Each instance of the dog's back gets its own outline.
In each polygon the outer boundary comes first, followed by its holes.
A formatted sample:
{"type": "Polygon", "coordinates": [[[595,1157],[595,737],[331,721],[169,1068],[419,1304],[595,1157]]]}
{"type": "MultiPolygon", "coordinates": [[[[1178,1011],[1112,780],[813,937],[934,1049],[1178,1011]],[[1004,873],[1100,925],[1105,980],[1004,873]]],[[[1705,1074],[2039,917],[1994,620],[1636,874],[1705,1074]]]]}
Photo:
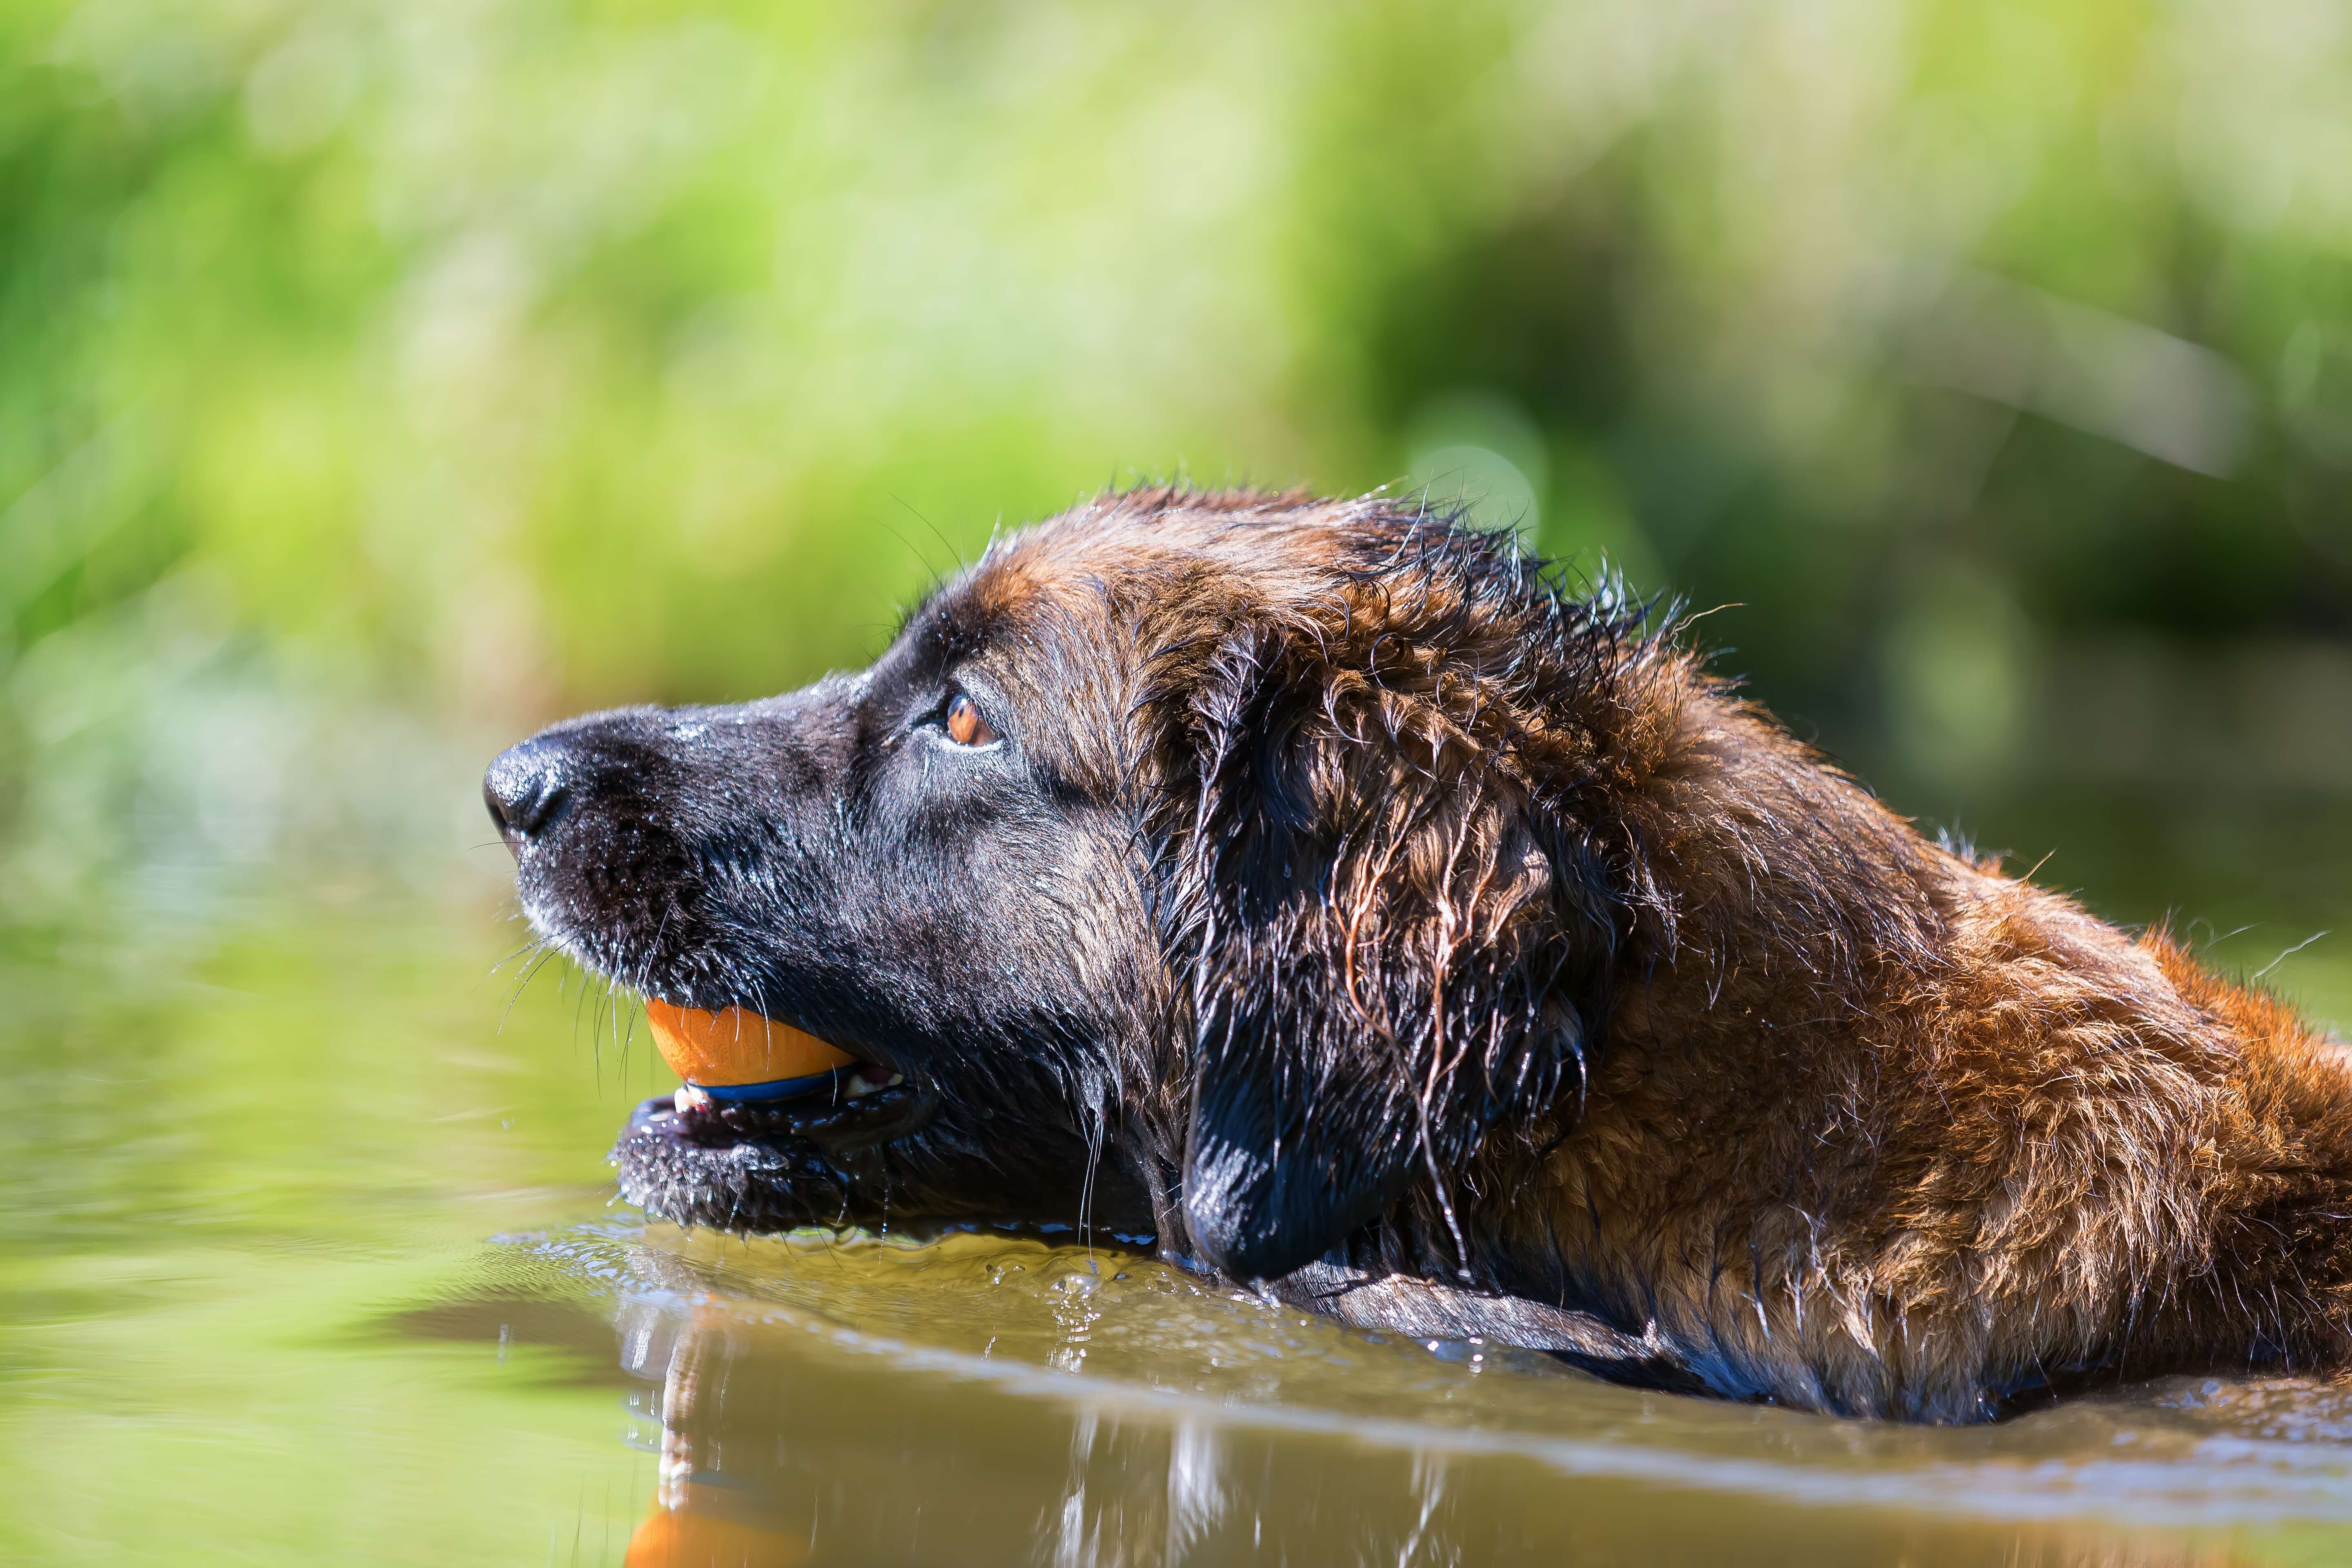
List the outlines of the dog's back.
{"type": "Polygon", "coordinates": [[[1685,923],[1674,957],[1624,986],[1578,1125],[1524,1175],[1546,1194],[1539,1205],[1507,1200],[1494,1217],[1514,1257],[1549,1262],[1550,1289],[1618,1321],[1644,1321],[1717,1391],[1845,1412],[1936,1420],[1981,1419],[2017,1393],[2103,1376],[2235,1366],[2339,1367],[2352,1350],[2352,1079],[2342,1052],[2271,995],[2218,979],[2162,932],[2134,939],[2060,897],[1927,840],[1721,689],[1672,669],[1646,678],[1654,700],[1678,713],[1632,814],[1663,845],[1685,923]]]}

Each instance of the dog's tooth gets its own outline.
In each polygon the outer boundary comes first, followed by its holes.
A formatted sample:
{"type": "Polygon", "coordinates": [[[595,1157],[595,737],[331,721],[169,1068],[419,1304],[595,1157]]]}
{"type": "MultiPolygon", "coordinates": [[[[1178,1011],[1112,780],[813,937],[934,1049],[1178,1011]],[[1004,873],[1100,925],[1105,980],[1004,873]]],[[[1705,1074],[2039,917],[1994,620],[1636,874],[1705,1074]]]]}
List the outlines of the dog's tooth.
{"type": "Polygon", "coordinates": [[[852,1100],[867,1096],[905,1081],[903,1074],[894,1074],[886,1081],[877,1081],[862,1071],[850,1072],[843,1081],[841,1098],[845,1100],[852,1100]]]}
{"type": "Polygon", "coordinates": [[[674,1107],[679,1114],[685,1114],[690,1110],[706,1108],[711,1103],[710,1096],[703,1089],[692,1084],[682,1084],[673,1097],[674,1107]]]}

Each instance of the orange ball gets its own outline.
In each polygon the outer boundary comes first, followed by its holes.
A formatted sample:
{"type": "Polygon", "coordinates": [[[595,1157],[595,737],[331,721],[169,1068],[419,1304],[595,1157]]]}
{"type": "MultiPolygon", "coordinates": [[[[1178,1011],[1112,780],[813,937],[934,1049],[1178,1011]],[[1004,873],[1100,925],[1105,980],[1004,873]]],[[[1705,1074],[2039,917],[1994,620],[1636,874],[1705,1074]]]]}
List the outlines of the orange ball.
{"type": "Polygon", "coordinates": [[[803,1077],[853,1064],[857,1059],[805,1032],[736,1005],[717,1012],[683,1008],[653,997],[646,1001],[646,1020],[662,1056],[677,1076],[700,1087],[726,1087],[761,1083],[803,1077]]]}

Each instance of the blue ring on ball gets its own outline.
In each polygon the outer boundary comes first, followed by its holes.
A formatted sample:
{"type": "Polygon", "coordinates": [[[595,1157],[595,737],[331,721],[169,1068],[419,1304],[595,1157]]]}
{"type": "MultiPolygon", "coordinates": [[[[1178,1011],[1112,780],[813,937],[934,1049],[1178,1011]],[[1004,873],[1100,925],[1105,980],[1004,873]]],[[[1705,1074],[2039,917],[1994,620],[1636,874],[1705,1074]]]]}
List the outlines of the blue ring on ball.
{"type": "Polygon", "coordinates": [[[831,1086],[845,1068],[829,1068],[815,1074],[759,1083],[722,1086],[688,1083],[715,1100],[736,1103],[752,1102],[800,1097],[831,1086]]]}

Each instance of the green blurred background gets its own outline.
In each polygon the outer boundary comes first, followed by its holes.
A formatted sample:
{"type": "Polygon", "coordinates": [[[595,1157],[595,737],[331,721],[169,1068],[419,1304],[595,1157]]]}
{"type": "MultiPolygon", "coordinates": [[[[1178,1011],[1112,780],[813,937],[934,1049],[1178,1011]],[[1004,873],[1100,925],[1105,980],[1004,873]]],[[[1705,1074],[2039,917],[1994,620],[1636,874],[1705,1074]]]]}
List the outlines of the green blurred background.
{"type": "Polygon", "coordinates": [[[613,1561],[651,1485],[649,1461],[608,1442],[610,1357],[509,1363],[503,1319],[484,1344],[421,1346],[380,1327],[482,1270],[481,1237],[601,1213],[610,1129],[662,1077],[600,995],[488,970],[520,941],[476,790],[487,757],[545,720],[606,702],[747,699],[871,657],[906,601],[992,532],[1139,479],[1420,489],[1574,563],[1685,600],[1721,665],[1909,813],[1972,836],[2123,921],[2172,919],[2224,969],[2266,975],[2327,1019],[2352,1021],[2352,19],[2339,0],[1376,0],[1369,5],[560,4],[553,0],[11,0],[0,21],[0,1071],[28,1114],[0,1121],[0,1544],[33,1560],[440,1561],[505,1531],[488,1561],[613,1561]]]}
{"type": "Polygon", "coordinates": [[[563,710],[623,700],[741,699],[871,656],[898,605],[991,532],[1134,479],[1431,488],[1580,563],[1608,558],[1700,610],[1725,667],[1908,810],[2013,847],[2140,920],[2175,898],[2139,868],[2187,858],[2282,919],[2338,901],[2352,736],[2352,28],[2334,3],[1399,3],[1339,7],[875,4],[862,6],[20,0],[0,12],[0,826],[9,900],[31,908],[301,852],[409,866],[474,807],[440,788],[452,767],[563,710]]]}
{"type": "Polygon", "coordinates": [[[16,848],[7,896],[48,901],[127,868],[439,838],[453,818],[409,784],[436,743],[480,751],[566,710],[630,700],[741,699],[871,656],[898,604],[990,534],[1105,486],[1158,475],[1359,489],[1425,483],[1579,563],[1608,557],[1699,609],[1728,669],[1908,809],[2041,852],[2085,834],[2186,841],[2226,870],[2291,816],[2294,867],[2331,897],[2352,731],[2352,18],[2324,3],[1388,3],[1344,7],[896,3],[860,6],[18,0],[0,16],[0,812],[16,848]]]}

